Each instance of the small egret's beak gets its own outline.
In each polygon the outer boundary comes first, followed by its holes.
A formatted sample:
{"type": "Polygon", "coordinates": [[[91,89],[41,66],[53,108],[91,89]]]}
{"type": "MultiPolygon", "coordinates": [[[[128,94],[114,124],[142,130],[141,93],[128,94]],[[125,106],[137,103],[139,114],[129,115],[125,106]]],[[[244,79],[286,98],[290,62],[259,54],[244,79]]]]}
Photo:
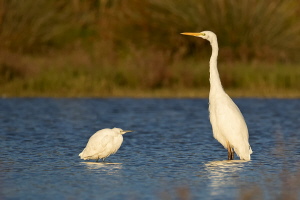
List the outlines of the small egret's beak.
{"type": "Polygon", "coordinates": [[[124,130],[120,133],[124,134],[128,132],[134,132],[131,130],[124,130]]]}
{"type": "Polygon", "coordinates": [[[180,34],[187,35],[198,37],[204,36],[204,34],[200,32],[201,33],[193,33],[189,32],[185,32],[180,34]]]}

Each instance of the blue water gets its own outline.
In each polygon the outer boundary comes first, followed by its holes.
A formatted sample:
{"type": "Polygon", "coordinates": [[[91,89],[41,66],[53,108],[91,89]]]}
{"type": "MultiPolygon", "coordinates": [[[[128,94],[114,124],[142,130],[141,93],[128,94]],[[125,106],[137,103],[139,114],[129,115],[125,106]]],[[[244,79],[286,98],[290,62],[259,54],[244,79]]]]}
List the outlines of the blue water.
{"type": "Polygon", "coordinates": [[[259,199],[289,199],[285,197],[300,198],[300,99],[233,99],[243,112],[250,134],[250,141],[253,151],[251,162],[227,161],[227,151],[212,136],[211,128],[208,118],[208,99],[62,99],[40,98],[20,98],[18,99],[0,99],[0,199],[159,199],[245,199],[252,197],[259,199]],[[117,153],[107,158],[105,163],[80,160],[78,155],[85,146],[89,137],[98,130],[107,127],[111,128],[116,127],[133,130],[135,132],[125,134],[123,144],[117,153]]]}

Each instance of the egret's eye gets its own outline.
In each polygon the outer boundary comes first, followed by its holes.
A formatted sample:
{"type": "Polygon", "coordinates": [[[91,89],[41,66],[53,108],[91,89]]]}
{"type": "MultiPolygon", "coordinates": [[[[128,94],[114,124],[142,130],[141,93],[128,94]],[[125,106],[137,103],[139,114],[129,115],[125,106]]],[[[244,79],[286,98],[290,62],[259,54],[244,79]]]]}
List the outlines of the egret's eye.
{"type": "Polygon", "coordinates": [[[207,34],[203,33],[202,32],[202,36],[205,36],[207,34]]]}

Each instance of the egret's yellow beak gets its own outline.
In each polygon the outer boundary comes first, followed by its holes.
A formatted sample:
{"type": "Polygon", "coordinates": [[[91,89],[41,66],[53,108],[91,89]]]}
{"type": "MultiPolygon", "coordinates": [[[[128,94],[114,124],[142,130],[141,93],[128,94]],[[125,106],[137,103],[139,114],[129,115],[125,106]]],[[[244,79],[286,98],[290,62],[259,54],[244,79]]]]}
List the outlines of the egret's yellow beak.
{"type": "Polygon", "coordinates": [[[124,130],[123,129],[122,134],[124,134],[128,132],[134,132],[131,130],[124,130]]]}
{"type": "Polygon", "coordinates": [[[193,33],[189,32],[185,32],[180,34],[193,36],[197,37],[204,36],[204,34],[200,32],[201,33],[193,33]]]}

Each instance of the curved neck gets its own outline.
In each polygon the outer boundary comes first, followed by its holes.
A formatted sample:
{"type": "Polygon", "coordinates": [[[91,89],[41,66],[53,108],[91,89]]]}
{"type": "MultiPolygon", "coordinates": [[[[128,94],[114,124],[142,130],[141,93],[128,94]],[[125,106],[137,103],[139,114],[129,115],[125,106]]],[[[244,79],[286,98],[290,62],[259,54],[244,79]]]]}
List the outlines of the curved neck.
{"type": "Polygon", "coordinates": [[[212,54],[210,60],[210,87],[211,87],[210,91],[221,90],[223,90],[219,75],[217,67],[218,48],[218,44],[217,39],[210,43],[212,47],[212,54]]]}

